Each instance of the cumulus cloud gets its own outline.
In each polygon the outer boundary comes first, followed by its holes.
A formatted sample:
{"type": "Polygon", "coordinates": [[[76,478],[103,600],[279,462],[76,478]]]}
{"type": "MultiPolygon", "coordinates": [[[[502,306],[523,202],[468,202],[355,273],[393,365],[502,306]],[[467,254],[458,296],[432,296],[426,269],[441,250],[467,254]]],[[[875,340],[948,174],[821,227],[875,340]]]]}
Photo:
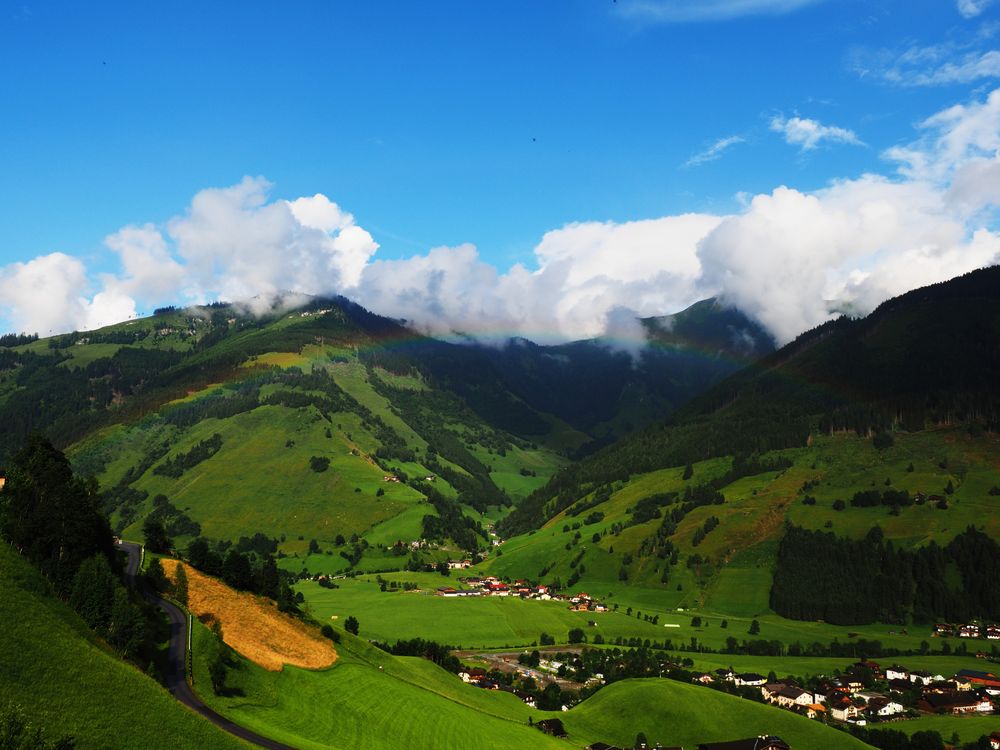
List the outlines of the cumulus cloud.
{"type": "Polygon", "coordinates": [[[988,6],[992,4],[992,0],[957,0],[956,3],[959,13],[965,18],[973,18],[981,14],[988,6]]]}
{"type": "Polygon", "coordinates": [[[682,166],[687,167],[699,166],[699,165],[719,159],[726,150],[735,145],[744,143],[746,139],[738,135],[733,135],[718,140],[707,148],[700,152],[690,157],[682,166]]]}
{"type": "Polygon", "coordinates": [[[645,221],[575,223],[545,234],[535,249],[537,269],[531,271],[519,263],[503,274],[481,259],[475,246],[440,247],[412,259],[376,261],[365,269],[359,286],[351,292],[361,303],[381,313],[405,319],[422,330],[439,335],[455,331],[486,338],[520,335],[545,343],[606,334],[612,309],[627,308],[633,315],[656,315],[697,301],[699,269],[697,245],[722,219],[697,213],[645,221]]]}
{"type": "Polygon", "coordinates": [[[619,5],[621,14],[625,17],[641,21],[660,23],[674,23],[716,21],[722,21],[756,15],[781,15],[811,5],[818,4],[826,0],[623,0],[619,5]]]}
{"type": "Polygon", "coordinates": [[[789,144],[800,146],[802,151],[815,149],[819,144],[825,141],[858,145],[864,145],[853,131],[832,125],[824,125],[816,120],[796,116],[789,118],[779,115],[772,118],[770,125],[770,129],[781,134],[789,144]]]}
{"type": "Polygon", "coordinates": [[[12,330],[39,334],[44,336],[73,329],[88,329],[123,320],[136,314],[132,299],[112,288],[99,292],[89,299],[85,296],[90,287],[85,266],[79,259],[57,252],[36,258],[26,263],[13,263],[0,270],[0,308],[4,308],[12,330]]]}
{"type": "MultiPolygon", "coordinates": [[[[543,343],[598,336],[637,341],[641,332],[634,318],[672,313],[708,296],[718,295],[758,319],[781,343],[845,310],[864,315],[888,297],[1000,261],[1000,234],[993,229],[1000,196],[1000,88],[980,98],[942,110],[918,124],[914,139],[883,152],[891,173],[831,181],[824,189],[806,192],[787,185],[743,200],[734,215],[686,214],[626,222],[577,221],[545,233],[535,247],[533,261],[502,270],[485,260],[473,244],[435,248],[405,259],[376,259],[377,244],[346,210],[322,194],[288,201],[272,198],[263,178],[246,178],[234,186],[201,190],[184,213],[158,225],[128,226],[106,237],[106,245],[120,265],[117,273],[92,277],[79,259],[55,253],[0,269],[0,305],[14,329],[43,333],[96,326],[132,316],[138,304],[245,300],[255,310],[294,305],[308,294],[342,293],[381,314],[406,319],[412,326],[437,335],[457,333],[484,339],[523,336],[543,343]]],[[[817,123],[808,128],[781,117],[781,131],[806,150],[830,137],[852,143],[853,133],[817,123]]]]}

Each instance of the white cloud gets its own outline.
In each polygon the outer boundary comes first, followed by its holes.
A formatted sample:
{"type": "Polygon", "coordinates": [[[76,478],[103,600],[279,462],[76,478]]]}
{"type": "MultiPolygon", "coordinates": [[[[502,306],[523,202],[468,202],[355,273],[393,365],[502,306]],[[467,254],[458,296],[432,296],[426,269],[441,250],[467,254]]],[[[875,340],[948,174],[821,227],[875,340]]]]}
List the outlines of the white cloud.
{"type": "MultiPolygon", "coordinates": [[[[266,308],[280,296],[286,306],[308,293],[344,293],[378,313],[408,320],[418,328],[435,334],[464,333],[486,338],[519,335],[544,343],[606,334],[626,338],[639,336],[629,317],[672,313],[699,299],[719,294],[762,322],[782,343],[845,309],[864,314],[892,295],[1000,261],[1000,236],[994,227],[995,210],[1000,206],[1000,88],[979,99],[944,109],[919,123],[915,139],[883,153],[896,173],[833,181],[826,188],[806,193],[787,186],[746,198],[739,213],[728,216],[689,214],[626,222],[575,222],[543,234],[535,248],[533,262],[503,270],[483,260],[475,246],[438,247],[402,260],[374,260],[377,244],[352,216],[322,194],[290,201],[269,198],[267,181],[250,177],[231,187],[204,190],[195,195],[187,211],[162,225],[128,226],[107,237],[106,244],[119,260],[120,272],[92,279],[80,259],[56,253],[0,269],[0,304],[14,329],[41,333],[91,327],[127,317],[153,300],[180,304],[211,299],[253,300],[253,309],[266,308]]],[[[832,126],[801,127],[781,118],[781,130],[805,150],[831,136],[832,126]]]]}
{"type": "Polygon", "coordinates": [[[1000,52],[994,49],[982,47],[982,42],[991,36],[989,29],[961,41],[952,41],[931,45],[913,45],[901,50],[884,49],[878,50],[854,49],[848,57],[848,67],[863,78],[871,78],[887,84],[906,87],[939,86],[972,83],[979,80],[1000,77],[1000,52]]]}
{"type": "Polygon", "coordinates": [[[79,259],[60,253],[52,253],[34,259],[26,263],[14,263],[0,269],[0,308],[4,309],[12,330],[39,334],[43,336],[75,329],[85,329],[122,320],[136,314],[130,297],[113,291],[100,292],[88,300],[86,296],[89,286],[85,266],[79,259]]]}
{"type": "Polygon", "coordinates": [[[796,116],[789,118],[779,115],[772,118],[770,125],[771,130],[782,134],[788,144],[799,145],[802,151],[815,149],[819,144],[825,141],[858,145],[864,145],[853,131],[832,125],[824,125],[815,120],[796,116]]]}
{"type": "Polygon", "coordinates": [[[644,221],[575,223],[545,234],[535,250],[537,270],[531,271],[519,264],[502,274],[481,259],[474,245],[435,248],[425,255],[402,260],[377,261],[366,268],[359,287],[351,292],[361,303],[381,313],[407,319],[421,329],[438,335],[454,331],[485,337],[526,336],[541,343],[601,335],[608,329],[610,313],[617,308],[627,308],[637,315],[653,315],[683,307],[698,299],[697,281],[700,271],[696,245],[721,221],[719,217],[691,214],[644,221]]]}
{"type": "Polygon", "coordinates": [[[723,21],[752,15],[781,15],[811,5],[817,4],[826,0],[622,0],[619,4],[621,14],[628,18],[649,22],[672,23],[711,21],[723,21]]]}
{"type": "Polygon", "coordinates": [[[992,0],[956,0],[956,5],[959,12],[964,18],[972,18],[981,14],[988,6],[992,4],[992,0]]]}
{"type": "Polygon", "coordinates": [[[688,167],[696,166],[719,159],[726,150],[735,145],[744,143],[746,139],[738,135],[733,135],[718,140],[707,148],[691,157],[681,166],[688,167]]]}

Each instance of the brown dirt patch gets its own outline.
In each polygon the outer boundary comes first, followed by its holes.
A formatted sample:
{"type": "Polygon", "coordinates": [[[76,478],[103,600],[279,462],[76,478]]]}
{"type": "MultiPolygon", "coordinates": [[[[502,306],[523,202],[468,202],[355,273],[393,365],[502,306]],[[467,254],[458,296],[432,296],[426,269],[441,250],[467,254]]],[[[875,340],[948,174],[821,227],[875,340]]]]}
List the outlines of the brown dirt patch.
{"type": "Polygon", "coordinates": [[[183,565],[188,579],[188,607],[193,614],[203,621],[214,619],[220,620],[225,642],[240,654],[270,671],[280,671],[285,664],[312,669],[326,668],[336,661],[337,654],[330,642],[300,621],[280,612],[270,600],[245,592],[237,592],[218,580],[202,573],[188,565],[175,560],[163,559],[163,566],[167,575],[173,582],[178,565],[183,565]]]}

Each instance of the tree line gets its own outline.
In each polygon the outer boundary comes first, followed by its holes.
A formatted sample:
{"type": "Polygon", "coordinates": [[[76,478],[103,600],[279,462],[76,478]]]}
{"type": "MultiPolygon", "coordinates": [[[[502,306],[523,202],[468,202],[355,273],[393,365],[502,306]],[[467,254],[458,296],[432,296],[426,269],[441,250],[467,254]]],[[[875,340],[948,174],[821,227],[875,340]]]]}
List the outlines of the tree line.
{"type": "Polygon", "coordinates": [[[897,549],[876,526],[861,540],[839,538],[831,533],[789,526],[780,543],[769,601],[775,612],[790,619],[813,620],[821,619],[836,624],[928,622],[943,620],[964,622],[973,619],[1000,620],[1000,545],[984,533],[970,526],[943,547],[934,542],[914,551],[897,549]],[[948,571],[958,571],[957,578],[948,571]]]}

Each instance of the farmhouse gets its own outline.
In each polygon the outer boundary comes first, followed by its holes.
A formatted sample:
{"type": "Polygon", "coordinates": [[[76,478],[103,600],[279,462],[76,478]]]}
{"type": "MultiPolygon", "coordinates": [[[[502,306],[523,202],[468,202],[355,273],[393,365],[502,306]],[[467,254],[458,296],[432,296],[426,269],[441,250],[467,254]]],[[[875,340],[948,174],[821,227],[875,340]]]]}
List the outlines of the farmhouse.
{"type": "Polygon", "coordinates": [[[738,686],[763,686],[766,682],[766,678],[759,674],[751,672],[734,675],[733,682],[738,686]]]}
{"type": "Polygon", "coordinates": [[[1000,732],[992,732],[988,739],[992,750],[1000,750],[1000,732]]]}
{"type": "Polygon", "coordinates": [[[956,674],[956,681],[960,683],[965,683],[977,687],[1000,688],[1000,677],[991,672],[985,672],[973,670],[963,669],[956,674]]]}
{"type": "Polygon", "coordinates": [[[959,694],[936,694],[926,695],[917,701],[917,708],[927,713],[946,713],[957,715],[980,713],[991,713],[993,709],[993,704],[988,698],[979,696],[975,694],[959,694]]]}

